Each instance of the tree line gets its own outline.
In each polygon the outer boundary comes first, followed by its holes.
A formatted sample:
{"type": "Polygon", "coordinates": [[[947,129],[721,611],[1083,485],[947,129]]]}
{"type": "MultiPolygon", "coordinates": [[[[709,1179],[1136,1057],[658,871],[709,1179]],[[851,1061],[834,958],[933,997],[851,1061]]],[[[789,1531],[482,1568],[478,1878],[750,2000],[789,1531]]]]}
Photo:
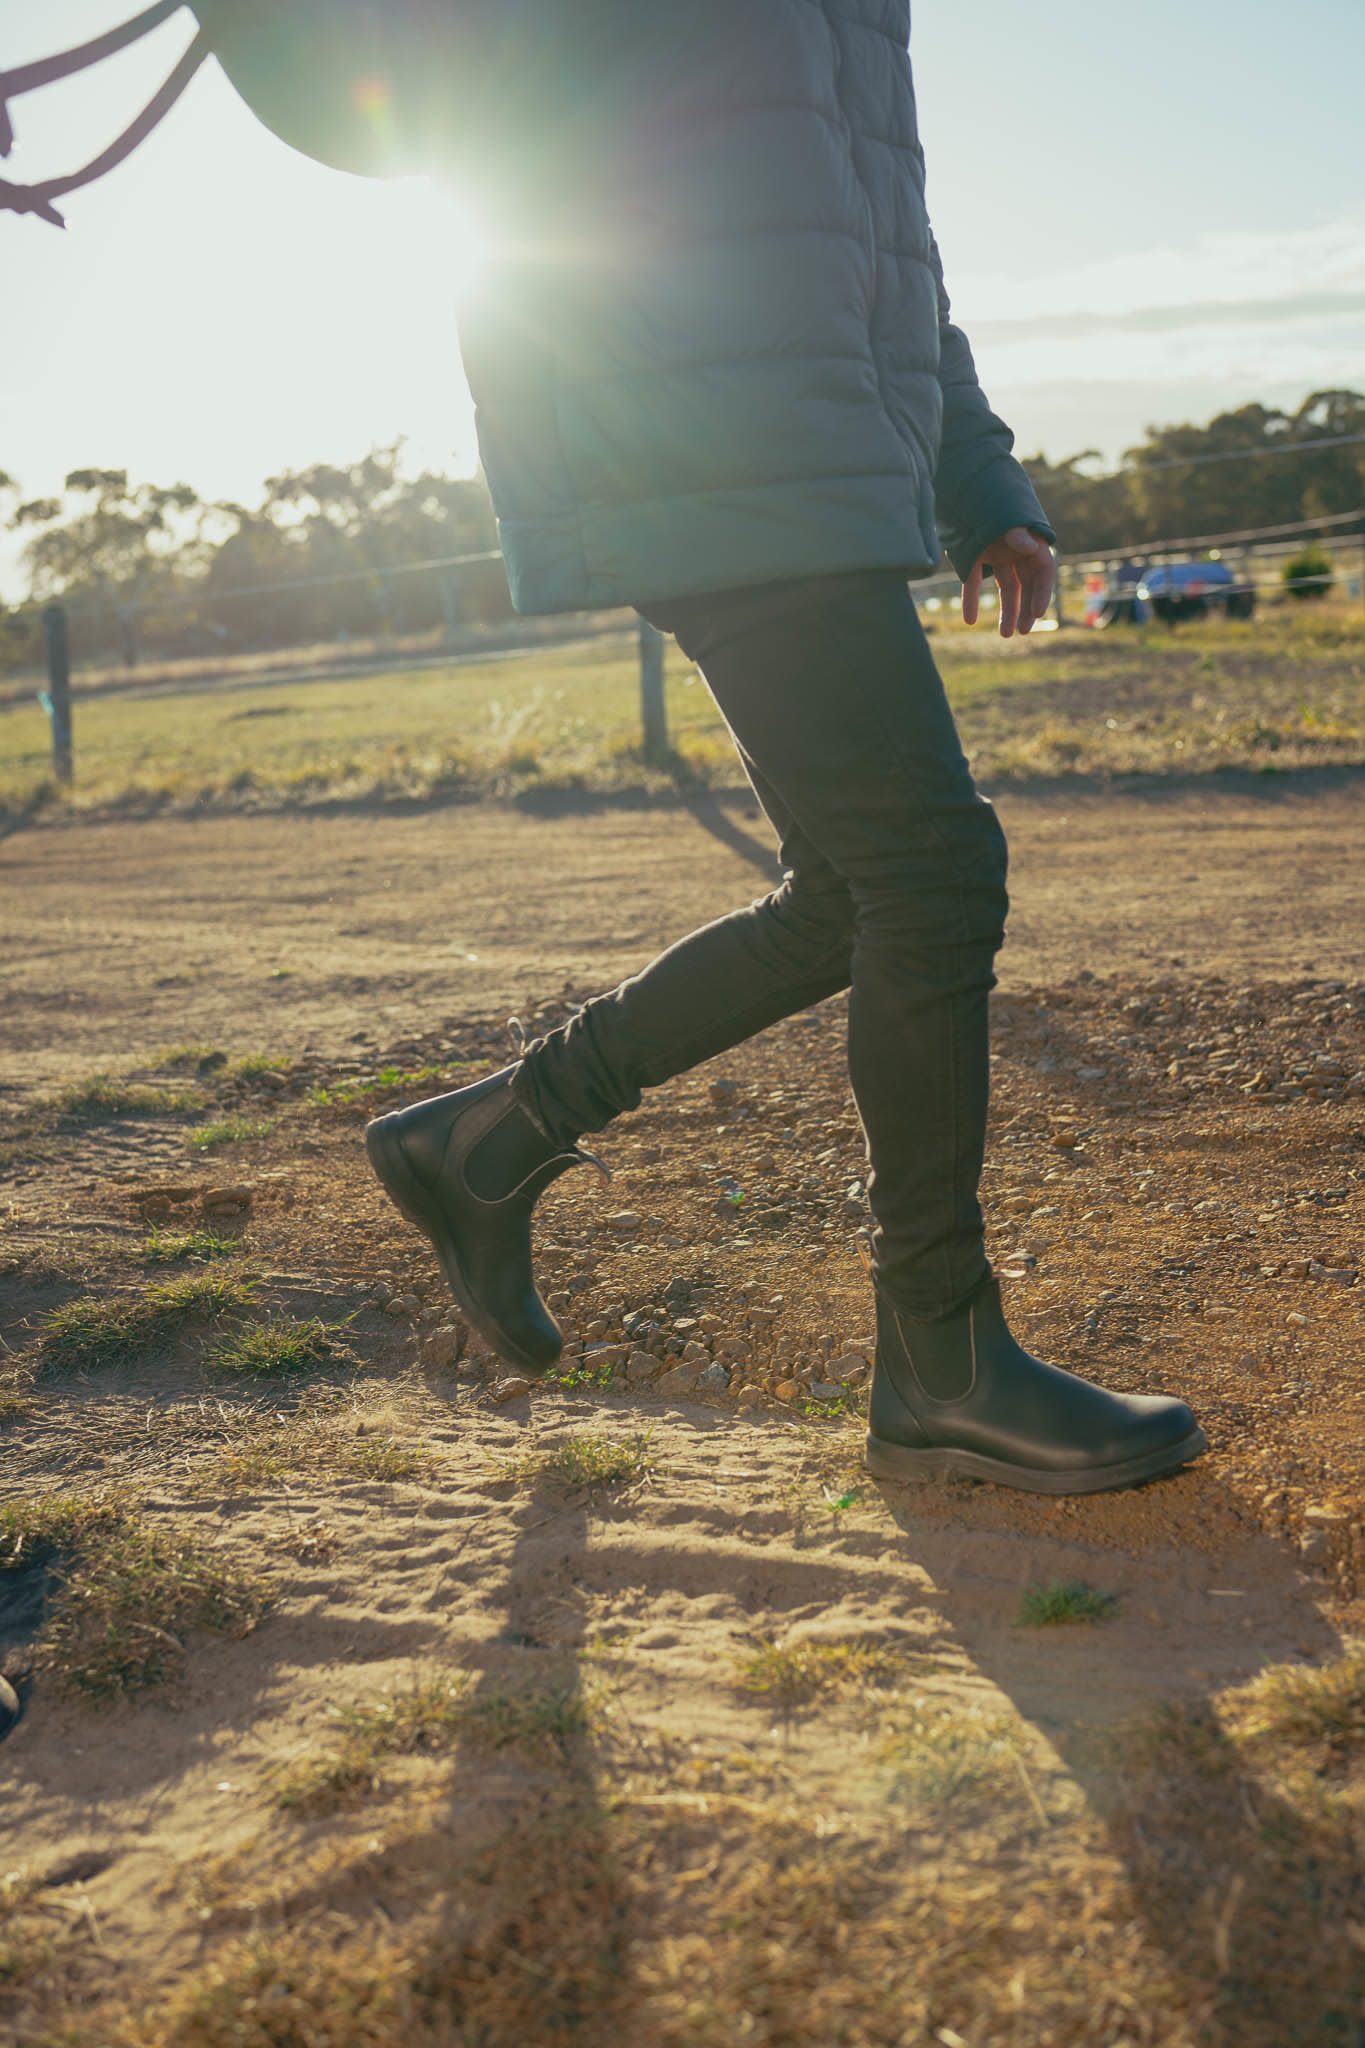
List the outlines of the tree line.
{"type": "Polygon", "coordinates": [[[1141,444],[1126,451],[1118,470],[1100,473],[1092,450],[1053,464],[1040,455],[1024,462],[1068,555],[1081,558],[1134,549],[1162,539],[1227,533],[1320,519],[1365,508],[1365,395],[1349,389],[1312,392],[1293,414],[1255,402],[1218,415],[1205,425],[1149,427],[1141,444]]]}
{"type": "MultiPolygon", "coordinates": [[[[68,605],[76,659],[113,656],[132,666],[141,658],[243,651],[349,637],[386,637],[504,620],[511,608],[500,561],[413,572],[413,564],[496,549],[496,526],[484,480],[403,474],[401,441],[345,466],[321,463],[266,479],[259,506],[205,500],[188,484],[133,483],[125,470],[84,468],[70,472],[58,497],[25,500],[17,482],[0,469],[0,513],[23,540],[26,601],[0,612],[0,667],[40,659],[39,610],[54,598],[68,605]]],[[[1251,402],[1204,424],[1154,427],[1107,473],[1092,450],[1054,463],[1039,455],[1025,461],[1068,555],[1086,558],[1171,537],[1226,532],[1321,518],[1365,507],[1365,437],[1365,395],[1348,389],[1312,392],[1293,413],[1251,402]]]]}
{"type": "Polygon", "coordinates": [[[130,666],[142,659],[247,651],[340,638],[416,634],[445,625],[487,624],[510,616],[510,601],[500,560],[415,572],[412,565],[496,551],[498,536],[484,480],[403,474],[401,441],[345,466],[320,463],[267,478],[259,506],[203,499],[189,484],[133,483],[125,469],[82,468],[68,473],[59,497],[24,500],[16,482],[0,470],[0,491],[8,500],[8,526],[22,536],[27,599],[0,617],[0,663],[37,658],[40,608],[57,598],[67,606],[76,658],[112,654],[130,666]]]}

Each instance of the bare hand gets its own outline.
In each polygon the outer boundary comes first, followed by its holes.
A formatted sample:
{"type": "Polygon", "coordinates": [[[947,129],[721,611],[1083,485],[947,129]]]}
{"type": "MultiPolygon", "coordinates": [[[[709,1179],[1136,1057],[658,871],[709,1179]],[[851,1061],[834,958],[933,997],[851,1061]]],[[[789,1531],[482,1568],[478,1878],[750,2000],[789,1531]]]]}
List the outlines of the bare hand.
{"type": "Polygon", "coordinates": [[[1005,639],[1017,631],[1026,635],[1046,610],[1051,599],[1054,571],[1053,557],[1047,543],[1024,527],[1013,528],[989,544],[973,565],[962,589],[962,618],[968,626],[977,622],[983,570],[992,568],[1000,592],[999,633],[1005,639]]]}

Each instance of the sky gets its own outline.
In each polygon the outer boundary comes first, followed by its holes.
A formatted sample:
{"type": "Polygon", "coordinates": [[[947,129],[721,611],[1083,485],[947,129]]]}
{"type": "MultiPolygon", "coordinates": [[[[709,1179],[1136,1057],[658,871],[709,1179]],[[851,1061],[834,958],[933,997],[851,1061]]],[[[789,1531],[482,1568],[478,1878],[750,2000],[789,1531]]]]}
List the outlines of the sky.
{"type": "MultiPolygon", "coordinates": [[[[1292,407],[1314,388],[1365,385],[1365,0],[1153,0],[1141,10],[1062,0],[1026,10],[1010,0],[915,0],[912,45],[934,223],[958,320],[971,336],[984,388],[1015,430],[1019,452],[1060,459],[1093,447],[1110,464],[1151,425],[1198,419],[1252,399],[1292,407]]],[[[412,463],[468,474],[478,460],[454,317],[454,284],[471,248],[466,216],[423,181],[381,184],[322,169],[269,136],[210,63],[150,142],[106,180],[62,202],[68,229],[0,214],[0,464],[30,497],[52,493],[75,466],[126,467],[138,481],[189,481],[206,497],[258,502],[265,476],[317,460],[347,461],[402,434],[412,463]]],[[[172,66],[192,27],[184,14],[91,73],[13,102],[17,145],[2,174],[25,183],[78,167],[118,132],[172,66]]],[[[0,0],[0,70],[89,37],[136,9],[136,0],[0,0]]],[[[14,555],[0,544],[0,590],[15,591],[14,555]]]]}

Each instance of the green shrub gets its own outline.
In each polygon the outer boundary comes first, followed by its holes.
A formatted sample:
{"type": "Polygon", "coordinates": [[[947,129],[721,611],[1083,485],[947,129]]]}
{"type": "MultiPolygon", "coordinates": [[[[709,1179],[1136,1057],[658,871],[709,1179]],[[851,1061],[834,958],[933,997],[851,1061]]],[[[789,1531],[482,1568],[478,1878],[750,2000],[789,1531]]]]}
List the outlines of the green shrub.
{"type": "Polygon", "coordinates": [[[1297,599],[1322,598],[1328,594],[1334,578],[1332,557],[1316,543],[1308,543],[1284,564],[1282,578],[1287,595],[1297,599]]]}

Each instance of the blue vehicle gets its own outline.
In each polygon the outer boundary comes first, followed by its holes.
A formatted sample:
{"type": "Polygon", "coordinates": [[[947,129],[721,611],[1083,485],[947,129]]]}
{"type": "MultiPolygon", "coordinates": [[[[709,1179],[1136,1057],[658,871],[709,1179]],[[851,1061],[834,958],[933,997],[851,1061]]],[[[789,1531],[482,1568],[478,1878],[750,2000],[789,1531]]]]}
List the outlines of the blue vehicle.
{"type": "Polygon", "coordinates": [[[1136,589],[1137,604],[1147,604],[1156,617],[1171,625],[1221,609],[1229,619],[1251,619],[1255,603],[1254,587],[1221,560],[1161,564],[1147,569],[1136,589]]]}

